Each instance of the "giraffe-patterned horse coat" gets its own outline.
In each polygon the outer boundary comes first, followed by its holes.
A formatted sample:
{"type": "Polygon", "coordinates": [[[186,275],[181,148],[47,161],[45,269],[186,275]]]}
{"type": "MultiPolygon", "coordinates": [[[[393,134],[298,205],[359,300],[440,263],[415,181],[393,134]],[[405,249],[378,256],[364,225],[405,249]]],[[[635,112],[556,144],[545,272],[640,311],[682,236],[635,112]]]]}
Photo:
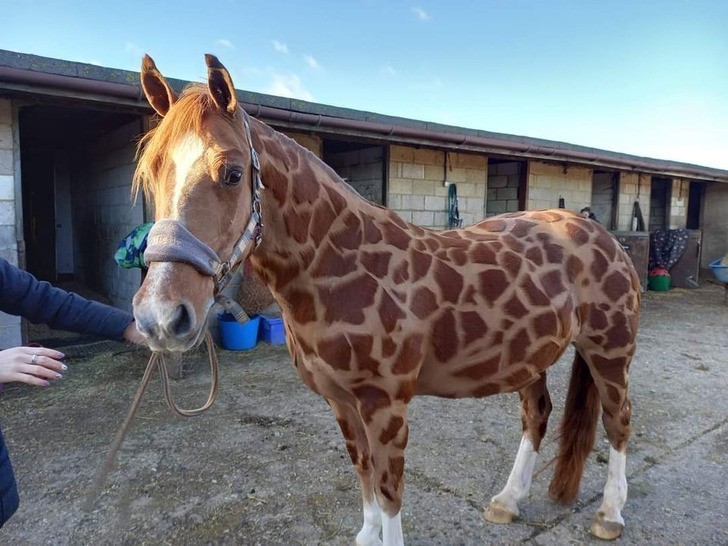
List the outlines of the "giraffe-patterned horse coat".
{"type": "MultiPolygon", "coordinates": [[[[631,411],[627,393],[627,370],[634,352],[640,300],[639,282],[628,255],[601,224],[564,210],[518,212],[491,218],[468,228],[439,232],[409,224],[392,211],[364,200],[318,157],[260,121],[248,118],[238,103],[229,73],[214,57],[208,56],[208,86],[193,86],[178,97],[147,56],[142,67],[142,84],[149,102],[164,120],[144,139],[134,182],[153,198],[157,219],[171,219],[222,257],[230,255],[255,210],[261,212],[260,243],[245,248],[254,269],[266,283],[281,308],[293,363],[304,382],[327,400],[337,418],[361,484],[365,523],[357,536],[357,544],[378,544],[380,529],[385,544],[402,544],[400,511],[403,491],[404,451],[408,440],[407,405],[415,394],[460,398],[519,391],[524,434],[508,485],[491,502],[484,516],[491,522],[509,521],[518,515],[517,503],[527,495],[536,456],[552,406],[546,385],[546,371],[572,343],[576,350],[551,494],[561,501],[575,498],[585,461],[593,443],[600,408],[611,445],[609,471],[604,499],[591,530],[598,536],[615,539],[623,528],[621,509],[626,499],[624,466],[631,411]],[[253,187],[258,171],[264,183],[258,201],[253,187]]],[[[136,322],[154,350],[184,351],[200,342],[214,297],[214,280],[183,261],[154,261],[133,302],[136,322]]]]}

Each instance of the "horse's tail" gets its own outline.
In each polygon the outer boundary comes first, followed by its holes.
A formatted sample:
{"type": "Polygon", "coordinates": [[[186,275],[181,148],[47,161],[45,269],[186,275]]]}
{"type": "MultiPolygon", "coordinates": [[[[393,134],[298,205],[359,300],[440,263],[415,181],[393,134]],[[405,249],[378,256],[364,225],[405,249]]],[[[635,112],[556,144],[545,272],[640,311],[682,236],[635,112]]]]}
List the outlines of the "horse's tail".
{"type": "Polygon", "coordinates": [[[587,363],[577,349],[574,359],[561,428],[559,447],[554,475],[549,487],[549,493],[554,500],[566,503],[574,500],[577,496],[586,459],[591,451],[595,441],[597,422],[600,410],[600,400],[597,389],[587,363]]]}

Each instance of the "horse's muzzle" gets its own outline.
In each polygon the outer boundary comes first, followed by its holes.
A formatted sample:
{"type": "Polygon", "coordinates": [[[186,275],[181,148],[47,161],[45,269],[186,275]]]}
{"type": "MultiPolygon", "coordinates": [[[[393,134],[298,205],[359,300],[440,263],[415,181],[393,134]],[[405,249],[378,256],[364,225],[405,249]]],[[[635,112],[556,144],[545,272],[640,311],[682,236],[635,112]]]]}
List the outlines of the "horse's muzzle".
{"type": "Polygon", "coordinates": [[[138,329],[147,336],[151,350],[178,352],[187,350],[195,346],[201,339],[205,329],[207,315],[212,304],[212,283],[210,278],[202,276],[190,267],[182,264],[160,263],[153,263],[146,278],[133,300],[133,310],[138,329]],[[185,286],[184,292],[175,289],[179,286],[185,286]]]}
{"type": "Polygon", "coordinates": [[[195,345],[198,340],[201,329],[195,319],[194,311],[189,303],[181,302],[176,305],[162,306],[139,305],[135,304],[134,309],[134,314],[138,329],[147,336],[151,350],[158,351],[185,351],[195,345]]]}

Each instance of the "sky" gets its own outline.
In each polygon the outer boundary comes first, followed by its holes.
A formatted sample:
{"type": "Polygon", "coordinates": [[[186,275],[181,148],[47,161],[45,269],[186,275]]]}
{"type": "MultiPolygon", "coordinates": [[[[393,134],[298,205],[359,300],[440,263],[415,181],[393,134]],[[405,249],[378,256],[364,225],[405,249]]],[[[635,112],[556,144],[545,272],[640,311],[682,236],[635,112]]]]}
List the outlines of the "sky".
{"type": "Polygon", "coordinates": [[[554,140],[631,154],[728,169],[728,0],[682,0],[479,0],[297,0],[285,1],[207,0],[187,1],[124,0],[120,2],[15,0],[3,2],[0,49],[138,71],[143,53],[151,54],[164,76],[193,81],[205,81],[204,53],[214,53],[229,70],[237,88],[378,113],[495,132],[554,140]]]}

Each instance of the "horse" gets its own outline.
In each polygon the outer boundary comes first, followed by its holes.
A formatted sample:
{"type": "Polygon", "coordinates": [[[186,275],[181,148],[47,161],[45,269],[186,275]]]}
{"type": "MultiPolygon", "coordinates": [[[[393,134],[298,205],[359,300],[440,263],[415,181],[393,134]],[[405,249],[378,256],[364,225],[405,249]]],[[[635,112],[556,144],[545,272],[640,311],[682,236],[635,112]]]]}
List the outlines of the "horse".
{"type": "Polygon", "coordinates": [[[162,121],[142,139],[132,188],[154,202],[156,218],[145,257],[150,269],[133,300],[135,321],[154,351],[181,352],[200,344],[211,307],[236,266],[248,257],[281,308],[292,363],[303,382],[330,405],[361,483],[364,522],[355,543],[393,545],[403,544],[401,516],[405,451],[408,441],[407,405],[415,395],[460,398],[519,392],[523,433],[512,470],[503,490],[493,497],[483,514],[488,522],[508,523],[519,515],[518,503],[528,495],[534,466],[552,407],[545,374],[571,344],[575,349],[550,496],[565,503],[576,498],[587,455],[593,447],[600,411],[610,445],[608,473],[602,502],[589,529],[595,536],[614,540],[625,528],[621,511],[627,498],[626,447],[630,432],[631,405],[627,395],[629,365],[635,352],[641,292],[638,278],[628,255],[602,225],[565,210],[523,211],[489,218],[468,227],[439,232],[407,223],[394,212],[362,198],[316,155],[257,119],[251,118],[238,101],[231,75],[215,56],[206,55],[207,83],[188,85],[178,96],[148,55],[142,60],[141,83],[147,99],[162,121]]]}

